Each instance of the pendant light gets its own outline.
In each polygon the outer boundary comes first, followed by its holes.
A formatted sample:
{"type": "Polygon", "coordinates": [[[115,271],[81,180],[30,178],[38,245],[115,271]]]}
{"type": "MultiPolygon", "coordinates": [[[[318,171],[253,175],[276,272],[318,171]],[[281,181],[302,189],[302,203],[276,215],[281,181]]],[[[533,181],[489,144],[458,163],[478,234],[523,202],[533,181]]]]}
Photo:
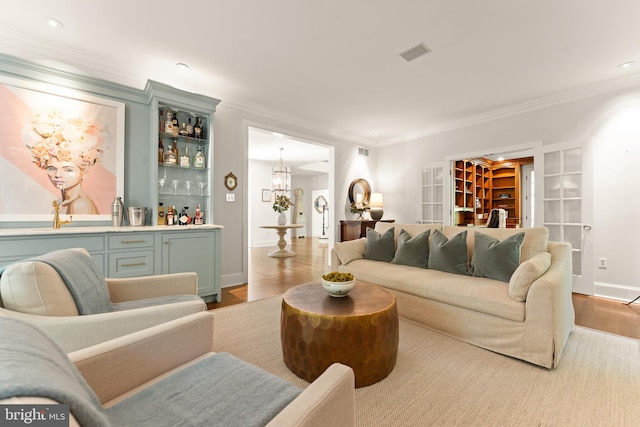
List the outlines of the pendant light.
{"type": "Polygon", "coordinates": [[[275,166],[272,170],[272,191],[275,196],[282,195],[289,197],[291,196],[291,171],[289,167],[283,162],[282,155],[284,148],[280,146],[280,160],[279,164],[275,166]]]}

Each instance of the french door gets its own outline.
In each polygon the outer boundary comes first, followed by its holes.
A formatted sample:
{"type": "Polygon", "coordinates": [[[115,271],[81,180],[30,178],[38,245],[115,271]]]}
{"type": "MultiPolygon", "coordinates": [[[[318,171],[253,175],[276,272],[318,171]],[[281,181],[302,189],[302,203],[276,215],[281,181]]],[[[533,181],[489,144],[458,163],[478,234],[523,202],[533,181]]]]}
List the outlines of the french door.
{"type": "Polygon", "coordinates": [[[449,212],[451,187],[451,181],[449,169],[449,161],[434,163],[427,165],[420,170],[419,183],[420,195],[417,214],[418,222],[427,224],[438,223],[444,223],[449,224],[450,219],[444,213],[449,212]]]}
{"type": "Polygon", "coordinates": [[[536,212],[535,219],[542,218],[541,222],[534,225],[543,225],[549,229],[549,240],[570,242],[572,246],[573,276],[573,292],[594,295],[592,241],[589,237],[593,216],[593,182],[592,141],[578,141],[576,142],[541,146],[535,157],[535,170],[536,182],[536,203],[536,212]]]}

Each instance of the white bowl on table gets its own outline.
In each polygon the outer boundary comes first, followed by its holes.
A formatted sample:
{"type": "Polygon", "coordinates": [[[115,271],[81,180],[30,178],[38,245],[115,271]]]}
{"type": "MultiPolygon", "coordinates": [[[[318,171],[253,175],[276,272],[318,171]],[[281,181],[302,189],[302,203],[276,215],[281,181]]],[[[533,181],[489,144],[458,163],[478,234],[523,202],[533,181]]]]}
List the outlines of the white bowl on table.
{"type": "Polygon", "coordinates": [[[333,297],[345,297],[355,286],[355,279],[350,281],[344,282],[334,282],[321,279],[323,288],[333,297]]]}

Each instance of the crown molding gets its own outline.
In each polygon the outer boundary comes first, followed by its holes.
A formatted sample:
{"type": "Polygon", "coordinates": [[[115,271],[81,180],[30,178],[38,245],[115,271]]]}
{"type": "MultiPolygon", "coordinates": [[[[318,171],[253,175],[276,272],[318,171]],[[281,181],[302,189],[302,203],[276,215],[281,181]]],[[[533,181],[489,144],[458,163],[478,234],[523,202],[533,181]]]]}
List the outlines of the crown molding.
{"type": "Polygon", "coordinates": [[[409,141],[466,127],[480,124],[516,115],[571,102],[587,98],[634,87],[640,87],[640,72],[633,75],[594,84],[525,102],[483,113],[427,127],[419,131],[406,134],[402,136],[384,141],[379,145],[391,145],[409,141]]]}

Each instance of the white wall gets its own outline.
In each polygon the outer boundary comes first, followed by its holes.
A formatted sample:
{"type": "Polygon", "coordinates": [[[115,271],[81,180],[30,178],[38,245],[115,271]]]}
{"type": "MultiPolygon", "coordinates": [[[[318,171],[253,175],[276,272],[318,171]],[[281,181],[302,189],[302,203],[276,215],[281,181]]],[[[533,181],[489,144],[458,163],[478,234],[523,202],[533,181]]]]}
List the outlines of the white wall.
{"type": "Polygon", "coordinates": [[[640,261],[640,248],[636,245],[640,240],[640,227],[633,226],[640,215],[639,175],[636,171],[640,165],[640,87],[603,94],[469,126],[378,149],[377,180],[385,198],[385,218],[395,218],[397,222],[416,222],[416,195],[418,191],[418,170],[426,164],[443,160],[459,153],[467,153],[485,149],[489,152],[495,152],[497,148],[542,141],[544,145],[585,139],[594,141],[594,217],[592,233],[594,253],[593,267],[596,284],[596,294],[630,300],[640,293],[640,270],[636,267],[640,261]],[[606,270],[597,269],[596,260],[601,257],[607,258],[609,266],[606,270]]]}

